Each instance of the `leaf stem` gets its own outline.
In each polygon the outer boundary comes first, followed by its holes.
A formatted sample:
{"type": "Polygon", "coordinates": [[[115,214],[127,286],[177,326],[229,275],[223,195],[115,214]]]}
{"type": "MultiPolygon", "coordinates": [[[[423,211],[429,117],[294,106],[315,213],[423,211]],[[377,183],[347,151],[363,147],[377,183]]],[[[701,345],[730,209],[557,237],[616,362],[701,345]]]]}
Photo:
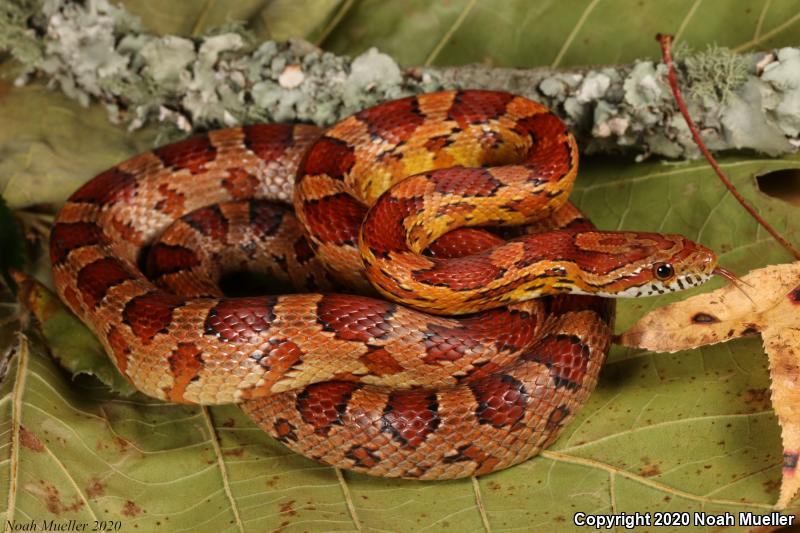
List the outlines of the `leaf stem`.
{"type": "Polygon", "coordinates": [[[678,84],[676,72],[672,58],[671,48],[673,36],[659,33],[656,38],[660,44],[664,62],[668,70],[668,80],[678,107],[685,120],[695,142],[702,153],[721,181],[731,193],[756,221],[761,225],[791,254],[797,259],[800,259],[800,252],[756,212],[754,208],[748,203],[726,176],[702,140],[696,126],[690,116],[678,84]]]}

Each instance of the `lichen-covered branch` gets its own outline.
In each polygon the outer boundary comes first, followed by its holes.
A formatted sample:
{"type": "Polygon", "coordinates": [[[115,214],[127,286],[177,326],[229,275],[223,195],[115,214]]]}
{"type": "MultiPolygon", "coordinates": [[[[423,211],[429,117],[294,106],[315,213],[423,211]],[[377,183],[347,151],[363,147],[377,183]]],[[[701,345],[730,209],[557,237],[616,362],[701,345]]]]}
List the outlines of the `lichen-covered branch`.
{"type": "MultiPolygon", "coordinates": [[[[17,80],[20,84],[40,75],[85,105],[94,100],[104,103],[113,121],[126,123],[132,130],[153,122],[167,123],[185,131],[246,123],[303,121],[326,125],[377,102],[419,92],[450,88],[489,88],[516,92],[547,104],[566,120],[586,152],[635,152],[640,158],[653,154],[677,158],[698,156],[697,148],[671,97],[664,65],[647,60],[614,67],[567,70],[489,68],[481,66],[402,68],[390,57],[372,49],[355,58],[336,56],[299,41],[254,43],[246,30],[233,26],[193,40],[172,36],[159,37],[145,32],[135,17],[104,0],[77,3],[66,0],[7,0],[0,5],[0,48],[10,51],[23,71],[17,80]]],[[[800,145],[800,49],[787,48],[771,53],[737,55],[721,47],[691,55],[685,54],[681,69],[686,93],[691,95],[690,108],[707,145],[713,150],[750,149],[774,156],[796,151],[800,145]]]]}

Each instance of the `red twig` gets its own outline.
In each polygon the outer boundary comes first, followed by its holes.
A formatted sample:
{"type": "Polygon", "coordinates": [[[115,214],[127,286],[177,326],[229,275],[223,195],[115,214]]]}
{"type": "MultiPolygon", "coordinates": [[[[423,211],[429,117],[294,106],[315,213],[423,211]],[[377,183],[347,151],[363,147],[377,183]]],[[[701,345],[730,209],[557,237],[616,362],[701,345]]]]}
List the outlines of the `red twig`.
{"type": "Polygon", "coordinates": [[[678,84],[676,71],[672,60],[671,47],[673,36],[669,35],[658,34],[656,38],[660,44],[664,62],[668,70],[668,80],[678,107],[685,120],[698,147],[719,178],[732,194],[757,222],[763,226],[775,239],[797,259],[800,259],[800,252],[758,214],[755,210],[741,195],[725,175],[712,155],[703,142],[695,125],[690,116],[678,84]]]}

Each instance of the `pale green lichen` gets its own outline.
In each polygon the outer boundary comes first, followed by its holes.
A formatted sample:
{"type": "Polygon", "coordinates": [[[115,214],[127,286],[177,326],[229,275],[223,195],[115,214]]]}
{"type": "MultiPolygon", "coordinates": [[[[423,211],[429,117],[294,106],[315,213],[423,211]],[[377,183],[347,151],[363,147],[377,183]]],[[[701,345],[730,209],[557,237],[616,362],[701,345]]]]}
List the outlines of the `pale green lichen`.
{"type": "MultiPolygon", "coordinates": [[[[791,150],[791,145],[776,122],[769,120],[769,116],[762,112],[766,103],[761,96],[774,94],[770,89],[767,82],[762,80],[752,79],[745,84],[737,93],[730,96],[725,104],[725,111],[722,115],[721,122],[726,136],[727,144],[737,148],[746,147],[774,156],[791,150]]],[[[783,99],[779,99],[781,103],[782,106],[783,99]]]]}
{"type": "Polygon", "coordinates": [[[37,0],[16,0],[12,1],[0,1],[0,50],[8,50],[20,65],[27,66],[31,69],[42,61],[44,57],[44,45],[37,35],[35,30],[28,25],[28,19],[35,16],[41,19],[45,18],[41,11],[41,2],[37,0]]]}
{"type": "Polygon", "coordinates": [[[783,93],[783,98],[770,98],[765,101],[765,107],[776,119],[785,135],[796,138],[800,133],[800,49],[784,48],[777,52],[777,61],[770,63],[765,67],[762,79],[767,82],[774,88],[783,93]]]}
{"type": "Polygon", "coordinates": [[[699,99],[711,99],[720,102],[724,102],[733,95],[735,91],[747,81],[749,74],[749,64],[748,60],[725,47],[710,45],[706,50],[687,55],[684,61],[690,89],[690,96],[699,99]]]}
{"type": "Polygon", "coordinates": [[[600,72],[592,72],[586,75],[576,95],[577,100],[582,103],[599,100],[603,98],[611,83],[611,78],[606,73],[600,72]]]}
{"type": "Polygon", "coordinates": [[[623,85],[626,103],[636,108],[650,107],[659,102],[667,95],[669,95],[669,87],[665,84],[662,72],[657,71],[658,67],[649,61],[636,62],[636,63],[623,85]]]}

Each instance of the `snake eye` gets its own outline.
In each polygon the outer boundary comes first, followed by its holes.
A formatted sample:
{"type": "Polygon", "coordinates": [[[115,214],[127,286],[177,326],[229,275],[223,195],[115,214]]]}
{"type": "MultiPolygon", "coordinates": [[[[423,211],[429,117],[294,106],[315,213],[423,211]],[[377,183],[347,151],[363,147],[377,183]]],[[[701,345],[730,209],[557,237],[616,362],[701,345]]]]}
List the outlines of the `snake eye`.
{"type": "Polygon", "coordinates": [[[661,263],[654,266],[654,273],[656,278],[663,281],[671,278],[674,274],[674,268],[671,264],[667,263],[661,263]]]}

